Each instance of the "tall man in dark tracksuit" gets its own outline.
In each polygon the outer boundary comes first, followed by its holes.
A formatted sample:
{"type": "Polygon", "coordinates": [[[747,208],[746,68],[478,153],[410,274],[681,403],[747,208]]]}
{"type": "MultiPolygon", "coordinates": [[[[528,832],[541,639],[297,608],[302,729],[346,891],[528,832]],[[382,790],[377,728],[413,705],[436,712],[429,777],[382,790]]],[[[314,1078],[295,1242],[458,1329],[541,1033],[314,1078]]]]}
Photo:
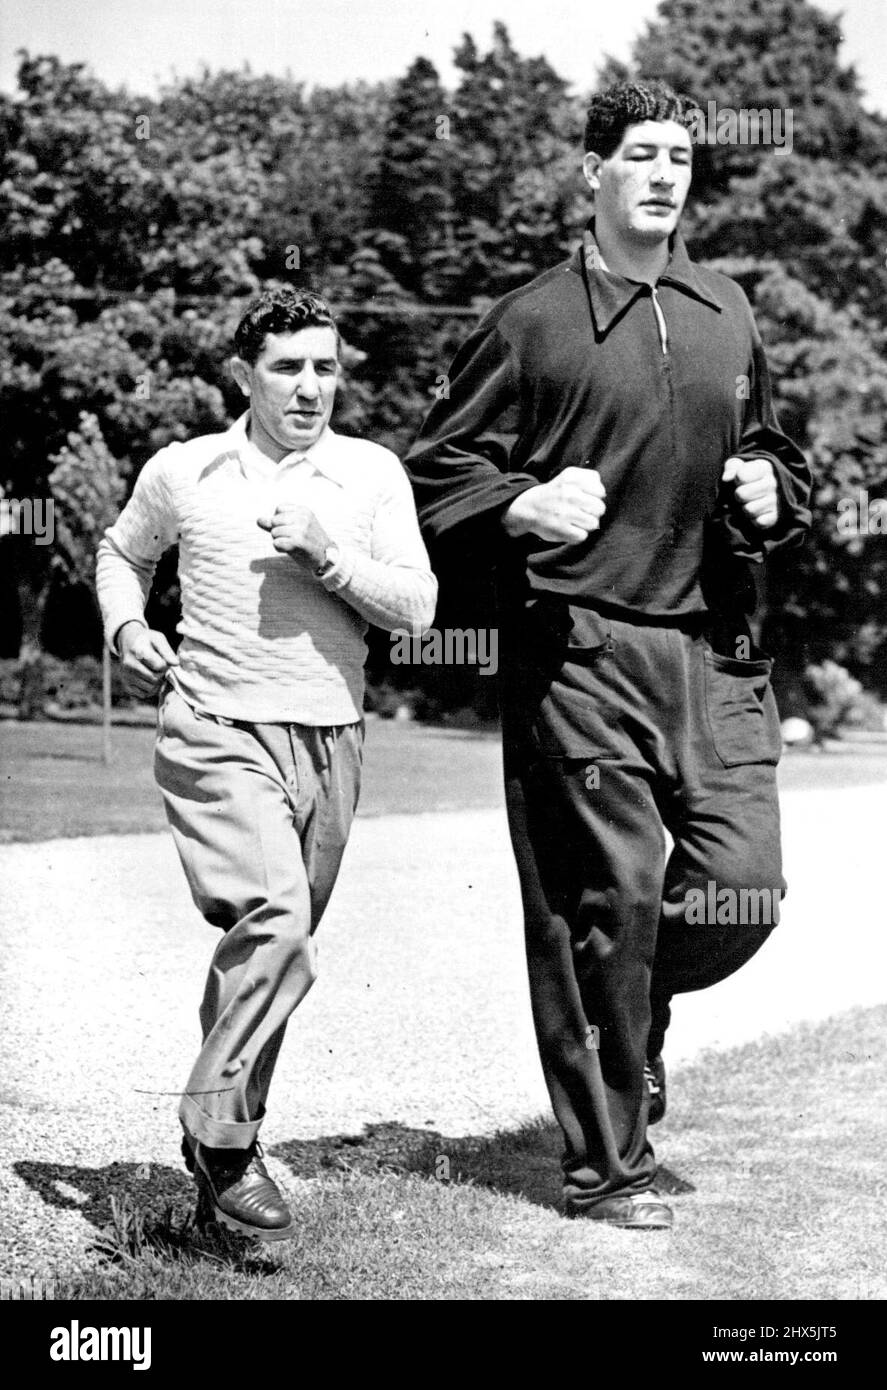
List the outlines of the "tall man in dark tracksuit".
{"type": "Polygon", "coordinates": [[[594,195],[594,219],[577,254],[501,300],[462,347],[450,369],[448,395],[435,403],[407,460],[427,540],[439,556],[453,542],[462,558],[495,565],[499,598],[501,696],[508,814],[523,896],[532,1006],[543,1068],[564,1141],[565,1212],[628,1227],[667,1228],[673,1215],[652,1186],[656,1166],[646,1127],[664,1112],[663,1042],[672,994],[705,987],[736,971],[767,937],[782,893],[776,770],[781,744],[768,660],[751,644],[746,616],[754,593],[749,567],[777,547],[797,543],[809,525],[809,475],[802,452],[777,428],[761,344],[743,290],[726,276],[693,264],[676,229],[691,179],[690,103],[659,84],[614,87],[592,100],[586,130],[585,177],[594,195]],[[700,919],[687,905],[718,903],[700,919]],[[744,901],[764,908],[743,914],[730,908],[744,901]],[[663,826],[675,842],[666,859],[663,826]]]}

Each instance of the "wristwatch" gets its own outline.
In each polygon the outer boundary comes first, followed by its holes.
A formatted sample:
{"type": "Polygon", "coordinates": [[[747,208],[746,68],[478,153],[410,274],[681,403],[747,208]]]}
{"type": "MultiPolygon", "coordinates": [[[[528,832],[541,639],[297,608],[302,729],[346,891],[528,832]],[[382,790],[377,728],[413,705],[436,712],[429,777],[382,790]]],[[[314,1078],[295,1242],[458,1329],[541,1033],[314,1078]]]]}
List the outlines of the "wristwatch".
{"type": "Polygon", "coordinates": [[[316,568],[314,572],[315,576],[319,578],[324,578],[333,569],[339,558],[339,549],[335,542],[329,542],[325,548],[323,560],[316,568]]]}

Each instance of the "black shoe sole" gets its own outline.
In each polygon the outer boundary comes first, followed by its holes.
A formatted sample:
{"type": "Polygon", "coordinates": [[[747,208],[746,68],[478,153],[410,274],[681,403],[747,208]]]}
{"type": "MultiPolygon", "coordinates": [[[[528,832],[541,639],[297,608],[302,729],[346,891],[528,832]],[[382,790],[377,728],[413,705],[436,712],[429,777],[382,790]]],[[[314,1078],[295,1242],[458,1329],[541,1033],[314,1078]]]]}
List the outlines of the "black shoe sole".
{"type": "Polygon", "coordinates": [[[291,1222],[288,1227],[275,1229],[257,1227],[239,1221],[225,1212],[216,1204],[212,1203],[212,1219],[218,1224],[226,1229],[242,1236],[260,1240],[267,1243],[291,1239],[295,1235],[296,1229],[295,1222],[291,1222]]]}

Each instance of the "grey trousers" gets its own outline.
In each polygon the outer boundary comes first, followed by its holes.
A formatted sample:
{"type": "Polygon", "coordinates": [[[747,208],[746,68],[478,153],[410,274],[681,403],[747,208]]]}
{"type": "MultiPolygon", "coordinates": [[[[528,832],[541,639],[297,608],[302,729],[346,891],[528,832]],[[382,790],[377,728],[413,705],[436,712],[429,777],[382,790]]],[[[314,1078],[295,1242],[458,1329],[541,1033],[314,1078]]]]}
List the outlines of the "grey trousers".
{"type": "Polygon", "coordinates": [[[187,1133],[211,1147],[248,1148],[260,1129],[272,1075],[289,1017],[317,977],[314,934],[334,886],[359,795],[364,723],[324,727],[220,721],[195,711],[168,685],[159,709],[154,772],[194,902],[208,923],[223,932],[211,962],[200,1012],[203,1042],[182,1098],[179,1114],[187,1133]]]}

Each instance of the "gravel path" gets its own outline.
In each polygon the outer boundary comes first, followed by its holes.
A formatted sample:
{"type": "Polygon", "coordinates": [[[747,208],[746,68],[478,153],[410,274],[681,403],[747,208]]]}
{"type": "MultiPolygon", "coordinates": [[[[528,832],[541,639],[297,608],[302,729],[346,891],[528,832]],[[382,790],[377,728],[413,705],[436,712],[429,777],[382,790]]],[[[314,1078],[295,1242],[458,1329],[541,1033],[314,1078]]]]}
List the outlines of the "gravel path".
{"type": "MultiPolygon", "coordinates": [[[[0,1165],[0,1276],[79,1258],[112,1191],[141,1174],[176,1197],[182,1190],[174,1093],[183,1083],[197,1042],[197,1005],[214,936],[193,909],[170,838],[165,834],[60,840],[2,847],[2,1044],[7,1063],[0,1165]]],[[[501,809],[358,819],[328,915],[320,930],[320,979],[295,1016],[277,1069],[263,1139],[267,1143],[359,1132],[366,1123],[392,1121],[453,1136],[486,1133],[547,1111],[548,1104],[535,1051],[524,975],[518,890],[501,809]]],[[[786,873],[790,888],[781,928],[747,969],[715,989],[679,1001],[666,1055],[671,1066],[709,1046],[726,1047],[851,1008],[887,1000],[887,935],[884,931],[884,787],[784,793],[786,873]]]]}

